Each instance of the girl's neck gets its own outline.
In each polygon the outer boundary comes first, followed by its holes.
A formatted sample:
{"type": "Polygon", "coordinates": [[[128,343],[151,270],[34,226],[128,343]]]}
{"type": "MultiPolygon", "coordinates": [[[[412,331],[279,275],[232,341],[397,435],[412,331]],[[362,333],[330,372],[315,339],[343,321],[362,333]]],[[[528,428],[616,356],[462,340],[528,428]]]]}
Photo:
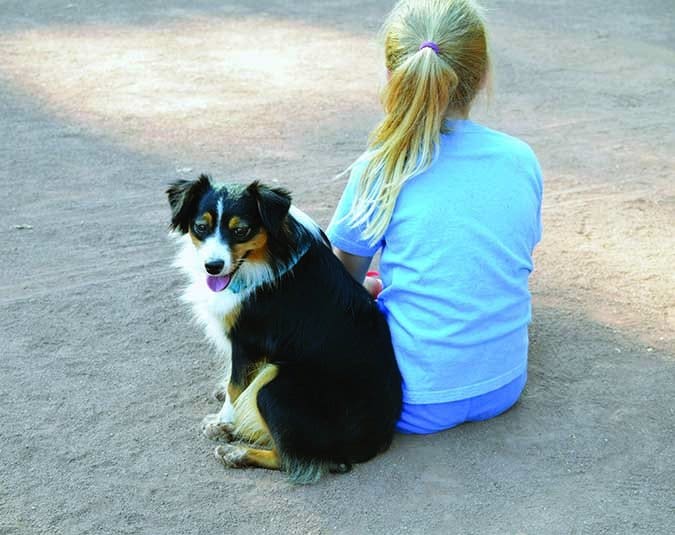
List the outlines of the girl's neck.
{"type": "Polygon", "coordinates": [[[448,109],[445,115],[445,118],[451,120],[467,120],[469,117],[469,107],[460,110],[456,109],[448,109]]]}

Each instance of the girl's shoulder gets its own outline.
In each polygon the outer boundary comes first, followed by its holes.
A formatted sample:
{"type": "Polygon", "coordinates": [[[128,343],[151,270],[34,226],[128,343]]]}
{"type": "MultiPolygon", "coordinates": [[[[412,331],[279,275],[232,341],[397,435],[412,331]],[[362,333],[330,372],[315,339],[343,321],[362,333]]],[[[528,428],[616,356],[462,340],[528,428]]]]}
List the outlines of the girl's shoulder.
{"type": "Polygon", "coordinates": [[[448,146],[455,148],[460,144],[462,149],[470,153],[477,151],[483,154],[487,153],[492,156],[505,158],[527,168],[539,172],[539,164],[535,152],[528,143],[517,137],[470,120],[447,121],[448,132],[444,134],[442,144],[446,142],[448,146]]]}
{"type": "Polygon", "coordinates": [[[449,121],[445,123],[448,130],[447,136],[451,138],[456,135],[460,136],[466,141],[485,146],[486,141],[493,147],[511,151],[516,154],[522,154],[523,156],[536,159],[536,156],[529,144],[517,137],[495,129],[486,126],[469,119],[458,121],[449,121]]]}

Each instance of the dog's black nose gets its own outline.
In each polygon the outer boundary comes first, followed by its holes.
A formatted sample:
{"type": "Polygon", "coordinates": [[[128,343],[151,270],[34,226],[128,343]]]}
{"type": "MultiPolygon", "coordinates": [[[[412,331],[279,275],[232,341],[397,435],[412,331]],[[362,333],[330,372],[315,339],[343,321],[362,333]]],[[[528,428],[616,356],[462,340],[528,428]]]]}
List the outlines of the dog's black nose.
{"type": "Polygon", "coordinates": [[[208,273],[212,275],[216,275],[220,273],[224,266],[224,260],[214,260],[205,263],[205,268],[208,273]]]}

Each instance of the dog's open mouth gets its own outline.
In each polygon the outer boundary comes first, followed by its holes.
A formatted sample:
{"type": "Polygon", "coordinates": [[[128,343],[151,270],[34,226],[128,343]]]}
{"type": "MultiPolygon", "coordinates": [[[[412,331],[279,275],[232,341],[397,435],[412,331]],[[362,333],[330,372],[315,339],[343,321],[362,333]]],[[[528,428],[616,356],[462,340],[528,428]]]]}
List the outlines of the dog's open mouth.
{"type": "Polygon", "coordinates": [[[224,275],[207,275],[206,283],[209,288],[214,292],[219,292],[225,290],[229,285],[232,279],[245,260],[251,251],[247,251],[238,262],[234,270],[228,274],[224,275]]]}

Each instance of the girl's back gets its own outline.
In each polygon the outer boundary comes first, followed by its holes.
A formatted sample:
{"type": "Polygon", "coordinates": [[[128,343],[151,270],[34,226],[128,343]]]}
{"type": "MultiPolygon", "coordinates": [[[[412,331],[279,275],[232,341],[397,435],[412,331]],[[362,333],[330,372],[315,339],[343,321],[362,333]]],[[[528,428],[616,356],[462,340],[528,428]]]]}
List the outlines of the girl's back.
{"type": "Polygon", "coordinates": [[[329,232],[335,247],[369,257],[378,249],[383,248],[380,263],[384,286],[379,300],[388,317],[399,365],[406,380],[404,398],[407,403],[438,403],[477,396],[502,386],[525,372],[527,351],[527,325],[530,319],[530,296],[527,286],[527,278],[532,269],[531,252],[540,237],[541,176],[535,155],[524,142],[466,120],[448,121],[450,132],[441,136],[438,158],[430,168],[405,184],[401,190],[387,230],[378,244],[370,245],[361,238],[363,229],[339,224],[340,218],[348,213],[359,176],[366,163],[355,166],[329,232]]]}

